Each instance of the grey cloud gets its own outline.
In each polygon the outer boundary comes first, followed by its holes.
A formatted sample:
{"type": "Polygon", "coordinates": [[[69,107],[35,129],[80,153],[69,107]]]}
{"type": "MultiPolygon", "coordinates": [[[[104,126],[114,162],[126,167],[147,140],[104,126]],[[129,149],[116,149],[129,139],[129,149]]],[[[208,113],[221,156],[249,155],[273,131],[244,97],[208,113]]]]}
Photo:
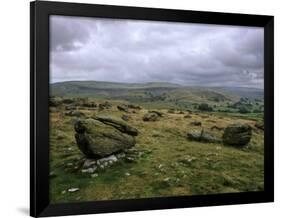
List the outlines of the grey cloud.
{"type": "Polygon", "coordinates": [[[230,86],[263,87],[263,28],[211,25],[189,24],[165,22],[154,22],[87,18],[52,16],[51,21],[51,82],[74,80],[91,80],[121,82],[173,82],[185,85],[218,86],[230,86]]]}

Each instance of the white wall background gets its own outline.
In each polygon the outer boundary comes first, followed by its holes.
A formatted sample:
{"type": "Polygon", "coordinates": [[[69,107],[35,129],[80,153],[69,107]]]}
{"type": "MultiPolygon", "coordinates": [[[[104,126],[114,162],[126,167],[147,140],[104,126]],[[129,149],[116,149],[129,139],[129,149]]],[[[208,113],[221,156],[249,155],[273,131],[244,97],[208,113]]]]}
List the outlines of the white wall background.
{"type": "MultiPolygon", "coordinates": [[[[0,24],[0,107],[0,145],[1,149],[0,156],[0,217],[27,217],[29,212],[29,101],[29,1],[16,0],[1,1],[0,24]]],[[[248,217],[280,217],[281,209],[281,168],[280,147],[281,137],[278,137],[280,130],[281,113],[277,113],[281,110],[281,98],[277,98],[281,91],[281,86],[277,86],[281,81],[280,69],[281,35],[281,13],[279,1],[275,0],[257,0],[253,1],[247,0],[213,0],[209,1],[205,0],[192,0],[188,1],[178,0],[99,0],[79,0],[79,2],[87,3],[108,4],[134,6],[168,8],[194,10],[245,13],[275,15],[275,131],[275,203],[212,207],[136,212],[94,215],[98,218],[131,217],[137,218],[148,217],[190,217],[227,218],[248,217]]],[[[80,217],[92,217],[93,215],[88,215],[80,217]]],[[[70,2],[75,2],[72,0],[67,0],[70,2]]]]}

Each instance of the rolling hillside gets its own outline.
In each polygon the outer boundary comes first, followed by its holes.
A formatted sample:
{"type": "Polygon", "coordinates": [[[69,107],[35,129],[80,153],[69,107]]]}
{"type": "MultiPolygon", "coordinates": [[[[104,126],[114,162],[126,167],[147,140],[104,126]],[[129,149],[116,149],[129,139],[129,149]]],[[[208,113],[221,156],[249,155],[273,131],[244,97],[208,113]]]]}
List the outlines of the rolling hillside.
{"type": "Polygon", "coordinates": [[[192,87],[169,83],[116,83],[108,82],[86,81],[72,81],[68,82],[63,82],[51,84],[51,96],[72,97],[89,97],[112,100],[123,100],[136,103],[147,106],[153,104],[153,107],[164,107],[169,108],[169,106],[177,106],[180,108],[188,108],[194,105],[204,102],[213,105],[225,106],[232,103],[239,101],[240,98],[259,99],[263,99],[263,90],[252,88],[237,88],[233,87],[229,88],[225,87],[192,87]]]}

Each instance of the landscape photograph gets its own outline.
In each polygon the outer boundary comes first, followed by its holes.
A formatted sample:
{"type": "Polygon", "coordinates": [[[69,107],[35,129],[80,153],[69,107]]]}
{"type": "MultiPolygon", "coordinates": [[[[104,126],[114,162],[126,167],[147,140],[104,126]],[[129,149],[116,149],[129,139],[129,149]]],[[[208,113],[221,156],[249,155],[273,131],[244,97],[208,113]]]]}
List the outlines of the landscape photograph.
{"type": "Polygon", "coordinates": [[[149,198],[176,196],[185,196],[264,191],[264,35],[263,28],[256,27],[134,20],[78,17],[50,15],[50,68],[49,101],[49,150],[50,154],[49,173],[50,202],[57,203],[149,198]]]}

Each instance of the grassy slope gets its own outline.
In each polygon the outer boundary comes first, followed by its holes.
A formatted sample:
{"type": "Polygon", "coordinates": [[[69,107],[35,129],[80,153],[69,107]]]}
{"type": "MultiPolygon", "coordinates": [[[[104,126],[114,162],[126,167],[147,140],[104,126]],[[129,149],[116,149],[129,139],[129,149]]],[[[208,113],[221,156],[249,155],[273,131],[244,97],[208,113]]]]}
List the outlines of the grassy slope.
{"type": "MultiPolygon", "coordinates": [[[[138,198],[180,195],[191,195],[232,192],[255,191],[263,189],[263,132],[255,129],[250,148],[240,149],[212,143],[208,144],[188,141],[186,137],[187,130],[199,128],[190,125],[191,120],[201,120],[204,128],[208,129],[214,125],[224,127],[231,123],[239,121],[253,125],[254,121],[244,117],[232,119],[231,114],[225,116],[208,114],[192,114],[192,118],[184,118],[184,114],[168,114],[159,121],[155,122],[142,122],[142,116],[148,111],[144,109],[136,114],[129,114],[133,118],[128,122],[141,132],[137,138],[137,148],[151,150],[151,153],[139,159],[137,163],[122,162],[100,174],[96,179],[81,173],[71,173],[64,170],[62,166],[73,161],[82,155],[75,144],[73,125],[71,119],[63,115],[62,111],[51,113],[51,131],[50,135],[51,155],[51,169],[57,176],[51,179],[50,193],[52,202],[64,202],[97,200],[138,198]],[[73,187],[81,188],[77,193],[63,193],[63,191],[73,187]],[[130,177],[124,174],[130,172],[130,177]]],[[[100,112],[92,111],[83,111],[89,116],[99,113],[120,117],[123,113],[114,108],[100,112]]],[[[217,136],[221,136],[222,131],[213,131],[217,136]]]]}

